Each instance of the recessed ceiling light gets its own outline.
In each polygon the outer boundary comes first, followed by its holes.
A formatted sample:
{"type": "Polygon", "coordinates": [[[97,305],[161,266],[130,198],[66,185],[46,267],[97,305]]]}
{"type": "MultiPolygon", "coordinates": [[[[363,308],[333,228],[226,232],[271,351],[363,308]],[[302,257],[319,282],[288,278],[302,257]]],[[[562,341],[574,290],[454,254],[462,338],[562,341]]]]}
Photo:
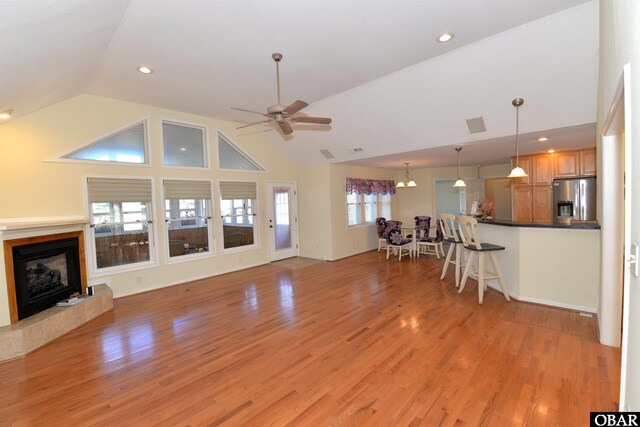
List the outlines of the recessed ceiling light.
{"type": "Polygon", "coordinates": [[[150,74],[153,73],[153,70],[150,68],[146,66],[141,66],[137,67],[137,69],[140,73],[146,74],[150,74]]]}
{"type": "Polygon", "coordinates": [[[14,110],[10,109],[8,110],[7,110],[0,112],[0,119],[8,119],[12,117],[12,113],[13,111],[14,110]]]}
{"type": "Polygon", "coordinates": [[[554,149],[550,149],[546,151],[551,154],[556,152],[555,151],[554,149]]]}
{"type": "Polygon", "coordinates": [[[188,150],[184,147],[181,147],[180,149],[181,151],[185,151],[188,150]]]}
{"type": "Polygon", "coordinates": [[[545,142],[549,140],[549,138],[547,137],[542,137],[538,138],[538,141],[541,142],[545,142]]]}
{"type": "Polygon", "coordinates": [[[441,35],[437,38],[438,43],[439,42],[442,43],[450,41],[453,38],[454,34],[455,33],[445,33],[441,35]]]}

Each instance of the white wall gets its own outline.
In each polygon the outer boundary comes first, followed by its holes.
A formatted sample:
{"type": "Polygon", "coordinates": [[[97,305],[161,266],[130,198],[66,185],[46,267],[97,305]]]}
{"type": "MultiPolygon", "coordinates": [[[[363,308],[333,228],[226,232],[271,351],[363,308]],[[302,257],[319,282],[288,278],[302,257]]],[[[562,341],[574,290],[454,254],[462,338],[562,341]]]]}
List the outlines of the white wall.
{"type": "MultiPolygon", "coordinates": [[[[625,64],[630,64],[631,76],[631,87],[626,87],[628,102],[633,112],[629,117],[630,121],[627,125],[632,131],[624,136],[630,140],[631,151],[625,154],[632,162],[631,175],[626,178],[626,185],[630,186],[632,209],[631,240],[640,243],[640,205],[640,185],[640,156],[635,151],[640,145],[637,138],[640,133],[640,33],[640,2],[633,0],[600,0],[600,58],[598,104],[598,130],[602,128],[613,100],[617,86],[620,81],[625,64]]],[[[623,342],[623,369],[621,381],[621,409],[629,409],[640,412],[640,338],[640,281],[632,276],[630,285],[625,296],[625,314],[628,318],[627,339],[626,346],[623,342]],[[624,366],[626,358],[626,373],[624,366]]],[[[599,168],[602,164],[600,154],[602,141],[598,139],[599,168]]],[[[612,207],[599,205],[600,211],[612,207]]]]}

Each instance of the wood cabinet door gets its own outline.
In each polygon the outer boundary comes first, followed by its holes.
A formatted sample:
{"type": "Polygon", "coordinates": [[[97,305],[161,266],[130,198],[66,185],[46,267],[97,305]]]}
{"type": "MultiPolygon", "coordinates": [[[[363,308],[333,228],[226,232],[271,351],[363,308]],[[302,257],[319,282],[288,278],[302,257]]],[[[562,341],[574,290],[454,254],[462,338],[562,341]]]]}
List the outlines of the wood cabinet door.
{"type": "Polygon", "coordinates": [[[533,222],[539,224],[551,224],[553,221],[553,186],[540,186],[538,187],[533,187],[532,196],[532,210],[533,222]]]}
{"type": "Polygon", "coordinates": [[[574,177],[579,176],[579,172],[580,156],[578,151],[568,151],[564,152],[559,152],[555,154],[554,159],[554,174],[555,178],[559,178],[574,177]]]}
{"type": "Polygon", "coordinates": [[[596,176],[596,152],[595,147],[594,149],[582,150],[580,152],[580,176],[596,176]]]}
{"type": "Polygon", "coordinates": [[[522,186],[520,187],[514,186],[512,190],[513,192],[513,201],[512,218],[514,222],[523,223],[532,223],[532,188],[522,186]]]}
{"type": "MultiPolygon", "coordinates": [[[[527,177],[519,178],[513,178],[513,185],[518,186],[527,186],[531,185],[532,175],[532,156],[519,156],[519,165],[528,175],[527,177]]],[[[512,170],[516,165],[516,161],[515,157],[511,159],[512,170]]]]}
{"type": "Polygon", "coordinates": [[[548,154],[541,154],[533,157],[532,162],[533,169],[532,180],[532,185],[536,186],[539,185],[552,185],[553,177],[553,157],[548,154]]]}

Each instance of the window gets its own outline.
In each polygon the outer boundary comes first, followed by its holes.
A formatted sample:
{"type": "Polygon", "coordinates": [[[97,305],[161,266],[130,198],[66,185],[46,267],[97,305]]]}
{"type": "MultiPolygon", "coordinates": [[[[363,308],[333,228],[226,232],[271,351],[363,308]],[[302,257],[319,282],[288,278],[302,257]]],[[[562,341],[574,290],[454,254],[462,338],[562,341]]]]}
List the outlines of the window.
{"type": "Polygon", "coordinates": [[[147,163],[146,148],[146,129],[145,122],[141,122],[88,145],[85,147],[63,156],[63,158],[89,160],[111,162],[134,163],[140,164],[147,163]]]}
{"type": "Polygon", "coordinates": [[[374,223],[377,217],[391,218],[391,195],[395,193],[395,182],[387,180],[373,180],[350,178],[346,178],[346,193],[347,223],[349,227],[367,223],[374,223]]]}
{"type": "Polygon", "coordinates": [[[351,226],[363,223],[362,222],[362,211],[361,207],[362,201],[362,195],[357,194],[354,192],[350,192],[352,193],[347,194],[347,207],[348,225],[351,226]]]}
{"type": "Polygon", "coordinates": [[[147,179],[132,179],[88,178],[87,184],[92,233],[93,259],[96,271],[113,267],[152,261],[153,238],[152,233],[152,215],[151,202],[152,198],[151,181],[147,179]]]}
{"type": "Polygon", "coordinates": [[[196,254],[210,253],[212,239],[211,220],[211,185],[210,181],[163,180],[165,203],[165,222],[167,230],[168,245],[170,258],[196,254]]]}
{"type": "Polygon", "coordinates": [[[207,167],[206,158],[205,129],[201,127],[191,126],[166,122],[162,122],[164,162],[164,166],[174,166],[203,168],[207,167]]]}
{"type": "Polygon", "coordinates": [[[384,217],[388,219],[391,217],[391,195],[379,195],[373,194],[369,195],[365,195],[353,193],[347,194],[347,208],[348,226],[353,226],[366,223],[373,223],[377,217],[384,217]]]}
{"type": "Polygon", "coordinates": [[[265,170],[261,167],[245,153],[236,146],[227,138],[220,133],[218,133],[218,143],[219,167],[222,169],[243,170],[248,171],[263,171],[265,170]]]}
{"type": "Polygon", "coordinates": [[[256,226],[256,204],[257,194],[255,182],[234,182],[226,181],[220,183],[221,201],[221,215],[223,230],[224,248],[227,249],[255,244],[256,226]]]}

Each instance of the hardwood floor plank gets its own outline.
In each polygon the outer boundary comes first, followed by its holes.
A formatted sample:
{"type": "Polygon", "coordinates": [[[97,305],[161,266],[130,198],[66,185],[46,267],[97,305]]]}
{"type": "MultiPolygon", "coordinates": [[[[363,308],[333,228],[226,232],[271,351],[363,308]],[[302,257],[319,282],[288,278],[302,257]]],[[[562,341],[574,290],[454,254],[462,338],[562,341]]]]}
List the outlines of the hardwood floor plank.
{"type": "Polygon", "coordinates": [[[469,286],[458,295],[451,275],[439,280],[443,261],[425,257],[399,261],[373,251],[336,262],[294,259],[115,300],[115,309],[21,359],[0,363],[0,426],[9,425],[90,425],[177,425],[336,426],[371,425],[415,426],[546,425],[576,426],[586,424],[591,410],[616,410],[619,390],[620,350],[597,344],[596,320],[568,311],[505,300],[499,292],[487,291],[483,305],[478,305],[476,286],[469,286]]]}

